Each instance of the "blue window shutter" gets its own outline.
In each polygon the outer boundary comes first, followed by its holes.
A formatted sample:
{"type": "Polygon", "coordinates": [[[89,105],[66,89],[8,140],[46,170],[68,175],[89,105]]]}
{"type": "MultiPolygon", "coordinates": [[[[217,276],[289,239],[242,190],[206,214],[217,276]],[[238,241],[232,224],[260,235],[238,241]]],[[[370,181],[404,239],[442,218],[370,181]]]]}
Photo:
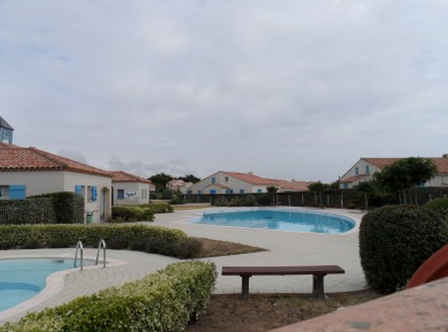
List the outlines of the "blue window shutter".
{"type": "Polygon", "coordinates": [[[93,202],[97,201],[97,188],[98,187],[94,186],[92,188],[92,200],[93,202]]]}
{"type": "Polygon", "coordinates": [[[26,195],[26,186],[24,185],[11,185],[9,188],[9,198],[12,199],[25,199],[26,195]]]}
{"type": "Polygon", "coordinates": [[[201,195],[202,193],[202,191],[200,190],[198,190],[198,194],[201,195]]]}
{"type": "Polygon", "coordinates": [[[76,185],[75,188],[75,193],[81,195],[83,194],[82,186],[80,185],[76,185]]]}
{"type": "Polygon", "coordinates": [[[240,189],[240,194],[244,194],[244,189],[240,189]]]}

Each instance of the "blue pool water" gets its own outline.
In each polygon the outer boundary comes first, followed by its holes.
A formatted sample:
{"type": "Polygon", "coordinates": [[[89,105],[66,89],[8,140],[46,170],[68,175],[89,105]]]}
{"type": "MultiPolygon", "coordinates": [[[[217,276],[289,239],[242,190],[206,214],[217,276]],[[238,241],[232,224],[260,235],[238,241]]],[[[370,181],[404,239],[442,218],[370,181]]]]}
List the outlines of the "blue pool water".
{"type": "Polygon", "coordinates": [[[312,211],[270,210],[249,210],[243,211],[221,212],[204,213],[201,219],[193,223],[202,224],[224,226],[241,227],[261,229],[302,232],[323,233],[329,233],[334,234],[347,232],[356,226],[350,218],[342,216],[320,213],[312,211]]]}
{"type": "Polygon", "coordinates": [[[53,273],[59,271],[73,268],[74,259],[2,259],[0,263],[0,311],[10,308],[32,297],[44,289],[46,285],[46,278],[53,273]]]}

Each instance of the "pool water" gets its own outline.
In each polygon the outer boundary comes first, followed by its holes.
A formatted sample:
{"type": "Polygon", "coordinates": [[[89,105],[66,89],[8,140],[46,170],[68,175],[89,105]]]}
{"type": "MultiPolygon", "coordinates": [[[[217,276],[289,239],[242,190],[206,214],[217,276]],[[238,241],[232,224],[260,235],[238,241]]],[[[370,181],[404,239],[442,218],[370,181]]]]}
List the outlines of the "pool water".
{"type": "Polygon", "coordinates": [[[310,211],[272,210],[264,210],[252,210],[225,212],[220,212],[204,213],[201,219],[193,222],[197,224],[202,224],[222,226],[242,227],[271,230],[293,231],[298,232],[325,233],[337,234],[346,232],[355,227],[355,224],[350,218],[342,216],[310,211]]]}
{"type": "Polygon", "coordinates": [[[59,271],[73,268],[74,259],[2,259],[0,262],[0,311],[10,308],[34,296],[44,289],[46,285],[46,278],[51,274],[59,271]]]}

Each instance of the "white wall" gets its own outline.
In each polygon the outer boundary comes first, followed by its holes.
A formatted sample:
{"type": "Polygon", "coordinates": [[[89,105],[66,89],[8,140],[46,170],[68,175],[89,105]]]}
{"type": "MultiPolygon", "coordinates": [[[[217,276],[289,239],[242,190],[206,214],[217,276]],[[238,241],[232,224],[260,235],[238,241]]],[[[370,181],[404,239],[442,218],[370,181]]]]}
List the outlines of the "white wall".
{"type": "Polygon", "coordinates": [[[223,185],[232,189],[234,194],[239,194],[240,190],[244,190],[244,193],[252,193],[254,192],[251,184],[248,183],[235,178],[222,172],[218,172],[209,176],[198,182],[192,186],[192,193],[197,194],[199,190],[204,194],[210,194],[210,190],[216,190],[216,193],[226,193],[226,189],[223,189],[216,186],[212,186],[212,178],[216,178],[216,183],[223,185]]]}
{"type": "Polygon", "coordinates": [[[150,190],[150,185],[145,183],[129,182],[113,182],[114,205],[136,205],[145,204],[149,203],[150,198],[149,194],[150,190]],[[118,199],[118,190],[124,190],[124,199],[118,199]],[[135,196],[130,194],[135,193],[135,196]]]}

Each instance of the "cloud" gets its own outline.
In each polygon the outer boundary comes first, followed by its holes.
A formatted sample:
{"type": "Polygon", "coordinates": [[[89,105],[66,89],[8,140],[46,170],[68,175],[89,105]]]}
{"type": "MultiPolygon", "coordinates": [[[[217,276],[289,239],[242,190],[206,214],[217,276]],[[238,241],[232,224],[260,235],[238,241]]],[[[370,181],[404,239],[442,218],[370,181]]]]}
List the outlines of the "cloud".
{"type": "Polygon", "coordinates": [[[292,0],[268,1],[182,1],[178,0],[145,2],[131,0],[126,2],[82,1],[46,1],[46,5],[29,0],[18,1],[0,1],[0,101],[5,119],[14,126],[16,143],[36,146],[43,149],[80,151],[97,166],[121,165],[140,174],[164,171],[207,175],[220,169],[257,172],[265,177],[334,180],[362,156],[441,155],[446,149],[436,142],[446,141],[447,118],[443,115],[447,106],[448,47],[443,32],[448,30],[448,6],[443,1],[321,0],[308,2],[292,0]],[[183,160],[187,165],[178,164],[172,160],[183,160]]]}

